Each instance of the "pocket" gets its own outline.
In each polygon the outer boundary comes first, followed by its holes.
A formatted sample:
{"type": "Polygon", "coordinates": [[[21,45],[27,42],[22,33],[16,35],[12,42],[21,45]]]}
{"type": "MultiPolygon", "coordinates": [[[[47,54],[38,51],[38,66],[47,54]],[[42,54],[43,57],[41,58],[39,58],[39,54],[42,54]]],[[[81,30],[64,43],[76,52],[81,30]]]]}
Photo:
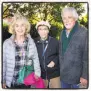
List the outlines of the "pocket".
{"type": "Polygon", "coordinates": [[[49,73],[53,73],[56,69],[55,65],[54,67],[50,68],[51,67],[47,67],[47,72],[49,73]]]}

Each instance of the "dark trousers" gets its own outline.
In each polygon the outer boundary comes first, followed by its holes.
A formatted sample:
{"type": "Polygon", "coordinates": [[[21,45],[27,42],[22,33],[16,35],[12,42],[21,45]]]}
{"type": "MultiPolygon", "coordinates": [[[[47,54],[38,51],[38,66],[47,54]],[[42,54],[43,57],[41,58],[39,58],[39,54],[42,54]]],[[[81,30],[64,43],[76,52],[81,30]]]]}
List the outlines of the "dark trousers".
{"type": "Polygon", "coordinates": [[[7,87],[7,88],[12,89],[30,89],[31,88],[30,84],[29,86],[27,86],[23,84],[19,85],[15,85],[11,84],[11,87],[7,87]]]}
{"type": "Polygon", "coordinates": [[[77,84],[68,84],[63,81],[61,81],[61,88],[79,88],[79,85],[77,84]]]}

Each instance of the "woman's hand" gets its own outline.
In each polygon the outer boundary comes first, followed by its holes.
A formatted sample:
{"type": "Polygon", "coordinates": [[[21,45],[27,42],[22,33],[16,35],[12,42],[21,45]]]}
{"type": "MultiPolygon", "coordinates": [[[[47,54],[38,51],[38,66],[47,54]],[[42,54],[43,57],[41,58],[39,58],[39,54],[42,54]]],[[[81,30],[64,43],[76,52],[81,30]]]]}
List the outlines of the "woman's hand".
{"type": "Polygon", "coordinates": [[[46,66],[51,68],[55,66],[55,63],[52,61],[46,66]]]}
{"type": "Polygon", "coordinates": [[[34,76],[37,81],[39,78],[35,73],[34,76]]]}
{"type": "Polygon", "coordinates": [[[4,88],[6,88],[6,84],[4,82],[3,87],[4,88]]]}

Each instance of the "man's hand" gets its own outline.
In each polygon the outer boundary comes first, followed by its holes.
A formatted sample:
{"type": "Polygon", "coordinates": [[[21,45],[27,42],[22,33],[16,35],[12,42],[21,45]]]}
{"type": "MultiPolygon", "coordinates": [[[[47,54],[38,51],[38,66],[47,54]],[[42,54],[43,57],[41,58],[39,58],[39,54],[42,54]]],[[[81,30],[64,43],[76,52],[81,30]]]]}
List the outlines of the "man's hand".
{"type": "Polygon", "coordinates": [[[80,79],[80,83],[82,86],[86,86],[87,84],[87,79],[85,79],[81,77],[80,79]]]}
{"type": "Polygon", "coordinates": [[[55,63],[52,61],[46,66],[51,68],[54,67],[55,63]]]}

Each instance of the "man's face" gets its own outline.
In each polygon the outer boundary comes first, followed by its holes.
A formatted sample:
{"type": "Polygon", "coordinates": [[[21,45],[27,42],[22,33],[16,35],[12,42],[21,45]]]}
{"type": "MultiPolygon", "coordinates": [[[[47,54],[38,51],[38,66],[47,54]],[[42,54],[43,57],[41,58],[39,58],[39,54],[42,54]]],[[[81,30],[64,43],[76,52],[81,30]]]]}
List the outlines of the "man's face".
{"type": "Polygon", "coordinates": [[[43,25],[42,25],[38,27],[38,32],[41,38],[44,39],[48,37],[49,30],[47,26],[43,25]]]}
{"type": "Polygon", "coordinates": [[[64,26],[65,26],[67,30],[71,30],[74,26],[76,21],[74,17],[73,17],[71,12],[65,12],[63,15],[62,19],[63,19],[64,26]]]}

